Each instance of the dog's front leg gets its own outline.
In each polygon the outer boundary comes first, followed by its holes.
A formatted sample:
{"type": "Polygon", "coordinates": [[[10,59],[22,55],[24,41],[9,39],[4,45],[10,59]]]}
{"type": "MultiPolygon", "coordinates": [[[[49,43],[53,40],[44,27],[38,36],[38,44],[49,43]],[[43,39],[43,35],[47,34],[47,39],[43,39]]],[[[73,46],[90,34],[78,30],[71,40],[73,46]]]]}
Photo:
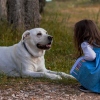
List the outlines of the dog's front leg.
{"type": "Polygon", "coordinates": [[[46,68],[46,72],[49,73],[59,75],[66,78],[75,78],[71,75],[67,74],[63,72],[59,72],[48,70],[46,68]]]}
{"type": "Polygon", "coordinates": [[[22,77],[28,77],[28,76],[36,78],[35,77],[41,78],[39,77],[43,77],[53,79],[63,79],[58,75],[52,74],[44,72],[33,72],[29,71],[25,71],[22,73],[22,77]]]}

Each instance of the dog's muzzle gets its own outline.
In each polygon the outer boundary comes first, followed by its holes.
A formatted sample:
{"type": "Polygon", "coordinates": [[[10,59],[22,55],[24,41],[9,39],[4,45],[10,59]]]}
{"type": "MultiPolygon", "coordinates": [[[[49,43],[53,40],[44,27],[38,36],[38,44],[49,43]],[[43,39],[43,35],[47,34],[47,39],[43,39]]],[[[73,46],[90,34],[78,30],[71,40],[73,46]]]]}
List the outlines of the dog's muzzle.
{"type": "Polygon", "coordinates": [[[53,39],[53,36],[49,36],[47,37],[49,41],[49,43],[45,45],[43,45],[39,43],[37,45],[38,48],[41,49],[47,50],[51,48],[51,44],[53,39]]]}

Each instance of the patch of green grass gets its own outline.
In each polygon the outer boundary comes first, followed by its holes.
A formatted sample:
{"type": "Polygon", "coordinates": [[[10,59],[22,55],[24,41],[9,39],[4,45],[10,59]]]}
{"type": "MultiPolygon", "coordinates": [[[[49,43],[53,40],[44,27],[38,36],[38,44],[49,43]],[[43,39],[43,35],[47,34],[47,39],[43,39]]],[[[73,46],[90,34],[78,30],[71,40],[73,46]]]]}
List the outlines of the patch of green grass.
{"type": "Polygon", "coordinates": [[[41,26],[42,27],[48,31],[48,34],[52,35],[54,39],[53,38],[53,42],[51,50],[47,51],[45,56],[46,60],[46,65],[47,67],[51,67],[52,70],[61,71],[63,71],[69,73],[69,70],[68,71],[66,70],[71,68],[70,67],[74,64],[71,62],[75,60],[74,59],[69,57],[72,53],[73,54],[74,49],[73,46],[73,32],[70,30],[74,30],[72,28],[68,28],[66,25],[67,22],[62,19],[59,20],[59,15],[54,16],[50,17],[52,16],[49,16],[47,21],[46,17],[47,19],[46,15],[43,15],[43,19],[41,23],[42,23],[41,26]],[[46,24],[43,24],[44,23],[46,24]]]}
{"type": "Polygon", "coordinates": [[[11,27],[7,22],[0,22],[0,46],[10,46],[16,44],[14,43],[18,43],[21,39],[21,36],[23,31],[19,30],[21,31],[12,29],[12,25],[11,27]]]}

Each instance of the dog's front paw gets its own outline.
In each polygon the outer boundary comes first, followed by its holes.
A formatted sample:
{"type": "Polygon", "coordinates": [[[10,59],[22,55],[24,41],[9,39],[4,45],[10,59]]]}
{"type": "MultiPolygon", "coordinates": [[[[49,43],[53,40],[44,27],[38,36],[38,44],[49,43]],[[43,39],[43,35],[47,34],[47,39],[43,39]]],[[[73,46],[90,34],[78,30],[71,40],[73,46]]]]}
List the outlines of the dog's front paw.
{"type": "Polygon", "coordinates": [[[53,75],[55,74],[52,75],[48,78],[55,80],[61,80],[63,78],[59,75],[53,75]]]}
{"type": "Polygon", "coordinates": [[[61,81],[62,77],[59,75],[57,75],[56,74],[55,79],[60,79],[61,81]]]}
{"type": "Polygon", "coordinates": [[[61,72],[60,75],[65,78],[71,78],[76,79],[71,75],[67,74],[63,72],[61,72]]]}

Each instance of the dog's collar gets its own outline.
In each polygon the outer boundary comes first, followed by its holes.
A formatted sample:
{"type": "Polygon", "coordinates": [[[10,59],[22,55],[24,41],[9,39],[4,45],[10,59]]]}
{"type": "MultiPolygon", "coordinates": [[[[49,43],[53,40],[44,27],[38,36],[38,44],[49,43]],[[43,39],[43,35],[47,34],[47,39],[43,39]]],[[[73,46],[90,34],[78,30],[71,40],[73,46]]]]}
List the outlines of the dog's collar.
{"type": "Polygon", "coordinates": [[[32,56],[33,56],[29,51],[26,46],[25,42],[23,41],[24,48],[25,48],[28,53],[32,56]]]}

